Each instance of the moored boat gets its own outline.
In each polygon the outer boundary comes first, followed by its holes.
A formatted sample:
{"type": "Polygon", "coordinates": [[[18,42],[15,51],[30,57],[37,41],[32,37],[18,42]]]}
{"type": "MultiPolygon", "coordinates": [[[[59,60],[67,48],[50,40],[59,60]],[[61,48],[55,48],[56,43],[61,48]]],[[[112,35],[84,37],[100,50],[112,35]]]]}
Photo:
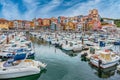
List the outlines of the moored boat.
{"type": "Polygon", "coordinates": [[[110,52],[111,51],[105,52],[107,51],[98,51],[97,53],[90,58],[90,63],[97,67],[104,68],[108,68],[113,66],[119,63],[120,57],[114,53],[110,52]]]}
{"type": "Polygon", "coordinates": [[[12,62],[14,61],[10,61],[2,62],[0,64],[0,79],[7,79],[21,77],[31,75],[40,73],[41,69],[41,67],[45,68],[46,66],[47,65],[38,61],[27,59],[23,60],[19,60],[12,62]]]}

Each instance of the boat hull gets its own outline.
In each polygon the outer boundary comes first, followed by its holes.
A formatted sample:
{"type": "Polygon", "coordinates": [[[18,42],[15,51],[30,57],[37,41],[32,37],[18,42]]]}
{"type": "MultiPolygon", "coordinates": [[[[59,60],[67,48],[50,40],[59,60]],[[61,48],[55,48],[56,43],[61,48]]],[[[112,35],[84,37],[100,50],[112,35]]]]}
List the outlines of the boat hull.
{"type": "Polygon", "coordinates": [[[82,47],[78,48],[73,48],[73,51],[76,52],[82,51],[82,47]]]}
{"type": "Polygon", "coordinates": [[[117,63],[118,65],[118,61],[115,61],[104,64],[102,64],[99,66],[99,62],[95,60],[91,59],[90,58],[90,63],[95,66],[99,68],[99,67],[105,69],[106,68],[108,68],[116,65],[117,63]]]}
{"type": "Polygon", "coordinates": [[[9,74],[7,70],[7,73],[1,74],[0,72],[0,79],[5,79],[16,78],[26,76],[37,74],[41,73],[40,72],[40,69],[36,68],[33,68],[29,69],[24,69],[14,70],[12,73],[10,70],[9,74]]]}

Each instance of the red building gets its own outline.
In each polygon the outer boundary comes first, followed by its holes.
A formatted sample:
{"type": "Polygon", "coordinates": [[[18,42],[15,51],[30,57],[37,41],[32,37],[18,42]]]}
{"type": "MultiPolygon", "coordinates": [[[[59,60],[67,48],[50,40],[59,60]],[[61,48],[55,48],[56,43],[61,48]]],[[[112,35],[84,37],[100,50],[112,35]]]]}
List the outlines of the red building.
{"type": "Polygon", "coordinates": [[[43,26],[43,21],[42,23],[43,19],[39,18],[37,20],[37,24],[35,25],[39,26],[43,26]]]}

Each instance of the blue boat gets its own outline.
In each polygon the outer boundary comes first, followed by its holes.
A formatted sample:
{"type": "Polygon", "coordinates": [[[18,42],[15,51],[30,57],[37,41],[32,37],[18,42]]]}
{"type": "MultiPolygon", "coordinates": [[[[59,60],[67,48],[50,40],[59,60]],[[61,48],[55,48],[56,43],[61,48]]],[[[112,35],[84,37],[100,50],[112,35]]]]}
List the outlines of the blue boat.
{"type": "Polygon", "coordinates": [[[116,41],[115,40],[114,45],[120,45],[120,41],[116,41]]]}
{"type": "Polygon", "coordinates": [[[19,53],[21,54],[16,54],[14,57],[14,61],[21,60],[25,59],[26,57],[26,53],[19,53]]]}
{"type": "Polygon", "coordinates": [[[100,41],[99,47],[100,46],[101,47],[105,47],[105,43],[106,44],[104,41],[100,41]]]}

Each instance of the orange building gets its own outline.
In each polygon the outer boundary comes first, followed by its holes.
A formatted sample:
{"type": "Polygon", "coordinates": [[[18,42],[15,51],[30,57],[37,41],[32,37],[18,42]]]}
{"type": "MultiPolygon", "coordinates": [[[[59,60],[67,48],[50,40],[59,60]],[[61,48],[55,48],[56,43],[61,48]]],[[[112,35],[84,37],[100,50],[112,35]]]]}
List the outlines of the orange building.
{"type": "Polygon", "coordinates": [[[30,27],[33,28],[35,27],[35,25],[33,21],[30,21],[30,27]]]}
{"type": "Polygon", "coordinates": [[[71,22],[67,22],[65,26],[65,30],[75,30],[76,28],[76,27],[75,23],[71,22]]]}
{"type": "Polygon", "coordinates": [[[15,28],[14,27],[13,21],[9,21],[9,29],[15,28]]]}
{"type": "Polygon", "coordinates": [[[38,17],[36,26],[40,26],[39,27],[43,25],[42,19],[40,17],[39,19],[38,17]]]}
{"type": "Polygon", "coordinates": [[[0,29],[9,29],[9,21],[5,19],[1,18],[0,21],[0,29]]]}
{"type": "Polygon", "coordinates": [[[101,24],[98,11],[97,9],[92,9],[94,10],[90,10],[88,16],[83,16],[81,19],[82,22],[85,22],[83,23],[84,25],[85,30],[87,30],[94,29],[92,30],[100,29],[101,28],[101,24]]]}
{"type": "Polygon", "coordinates": [[[45,19],[42,20],[42,24],[44,25],[41,26],[50,26],[51,22],[50,24],[50,19],[45,18],[45,19]]]}

